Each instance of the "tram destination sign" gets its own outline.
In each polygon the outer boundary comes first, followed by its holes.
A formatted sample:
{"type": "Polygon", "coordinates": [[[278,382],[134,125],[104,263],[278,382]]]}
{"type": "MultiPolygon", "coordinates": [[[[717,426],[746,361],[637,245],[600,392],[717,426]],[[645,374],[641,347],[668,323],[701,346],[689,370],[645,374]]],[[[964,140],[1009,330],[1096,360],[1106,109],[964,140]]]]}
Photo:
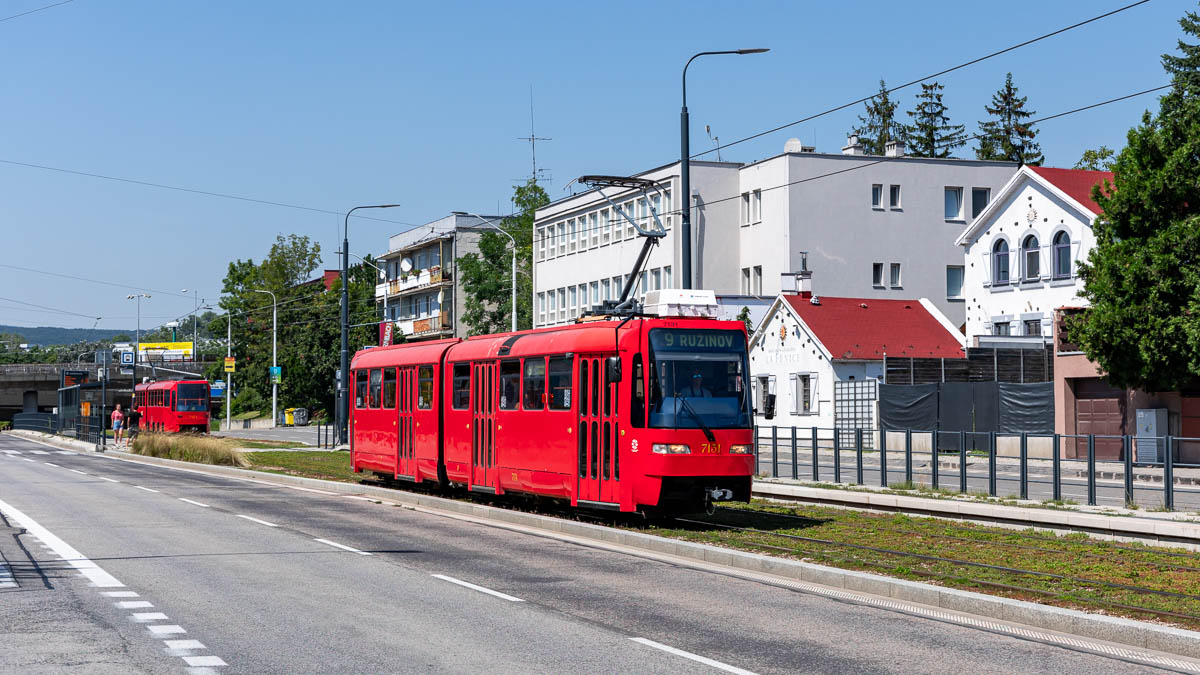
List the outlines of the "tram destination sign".
{"type": "Polygon", "coordinates": [[[655,328],[650,331],[650,340],[652,348],[657,351],[716,352],[726,353],[743,350],[742,334],[738,330],[682,329],[655,328]]]}

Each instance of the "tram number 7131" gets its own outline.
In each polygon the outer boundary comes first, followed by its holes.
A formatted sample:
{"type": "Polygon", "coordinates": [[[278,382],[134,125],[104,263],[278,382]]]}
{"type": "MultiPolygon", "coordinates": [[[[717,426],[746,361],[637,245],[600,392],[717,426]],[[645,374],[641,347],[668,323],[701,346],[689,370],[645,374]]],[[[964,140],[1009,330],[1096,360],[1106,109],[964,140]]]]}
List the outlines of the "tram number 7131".
{"type": "Polygon", "coordinates": [[[703,442],[700,449],[702,454],[720,454],[722,450],[722,445],[719,443],[715,443],[703,442]]]}

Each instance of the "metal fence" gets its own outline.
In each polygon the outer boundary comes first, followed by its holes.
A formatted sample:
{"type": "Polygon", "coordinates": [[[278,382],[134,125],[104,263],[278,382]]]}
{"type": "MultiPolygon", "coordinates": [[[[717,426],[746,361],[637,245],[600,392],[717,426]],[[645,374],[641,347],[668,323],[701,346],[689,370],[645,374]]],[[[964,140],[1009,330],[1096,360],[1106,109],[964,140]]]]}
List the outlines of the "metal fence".
{"type": "Polygon", "coordinates": [[[848,444],[846,429],[795,427],[761,427],[757,429],[757,474],[778,478],[842,484],[873,485],[941,494],[965,494],[1056,503],[1079,503],[1137,508],[1200,511],[1200,438],[1075,435],[951,431],[855,429],[848,444]]]}
{"type": "Polygon", "coordinates": [[[53,434],[58,432],[58,419],[57,415],[50,413],[16,413],[13,418],[13,429],[18,429],[36,431],[53,434]]]}
{"type": "Polygon", "coordinates": [[[315,429],[317,434],[317,447],[324,449],[331,449],[335,447],[334,425],[319,422],[312,425],[315,429]]]}

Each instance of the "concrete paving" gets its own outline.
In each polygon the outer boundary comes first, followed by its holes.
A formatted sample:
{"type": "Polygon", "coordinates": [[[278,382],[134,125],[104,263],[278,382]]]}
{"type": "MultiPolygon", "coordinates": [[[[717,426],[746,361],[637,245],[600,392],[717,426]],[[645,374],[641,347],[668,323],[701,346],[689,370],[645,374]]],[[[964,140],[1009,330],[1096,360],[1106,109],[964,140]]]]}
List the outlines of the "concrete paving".
{"type": "Polygon", "coordinates": [[[304,426],[302,427],[280,427],[264,429],[242,429],[227,431],[212,431],[211,435],[239,439],[293,442],[315,447],[323,441],[327,442],[331,439],[327,434],[332,433],[328,427],[323,427],[320,433],[317,426],[304,426]]]}
{"type": "MultiPolygon", "coordinates": [[[[1155,672],[1153,668],[1116,658],[760,583],[343,496],[144,465],[100,455],[67,454],[6,435],[0,438],[0,498],[117,580],[131,599],[113,598],[81,577],[67,575],[51,589],[23,586],[59,612],[122,645],[90,672],[177,671],[190,657],[220,672],[464,672],[679,672],[685,670],[769,672],[1155,672]]],[[[38,617],[0,600],[0,622],[16,637],[0,651],[0,671],[21,671],[34,650],[41,670],[70,669],[76,654],[71,644],[48,644],[26,630],[37,627],[38,617]]],[[[56,565],[54,555],[34,549],[30,556],[35,565],[56,565]]]]}

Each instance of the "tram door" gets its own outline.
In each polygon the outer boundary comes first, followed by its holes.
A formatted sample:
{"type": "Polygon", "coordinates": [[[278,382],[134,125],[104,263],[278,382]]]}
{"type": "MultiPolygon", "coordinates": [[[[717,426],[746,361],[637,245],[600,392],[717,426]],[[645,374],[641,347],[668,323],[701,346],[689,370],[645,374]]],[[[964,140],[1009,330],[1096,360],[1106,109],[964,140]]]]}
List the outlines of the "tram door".
{"type": "Polygon", "coordinates": [[[576,385],[578,389],[579,417],[577,440],[577,499],[614,505],[619,503],[619,487],[620,469],[617,451],[619,434],[618,425],[618,383],[608,382],[604,356],[582,356],[577,363],[576,385]]]}
{"type": "Polygon", "coordinates": [[[416,369],[412,367],[401,367],[399,371],[397,384],[396,401],[398,411],[397,428],[398,432],[397,463],[396,473],[398,478],[412,479],[415,474],[415,465],[413,447],[413,413],[415,396],[416,374],[416,369]]]}
{"type": "Polygon", "coordinates": [[[472,428],[473,442],[471,486],[493,487],[492,472],[495,465],[496,396],[497,384],[495,363],[473,363],[472,368],[472,380],[471,387],[473,419],[472,428]]]}

